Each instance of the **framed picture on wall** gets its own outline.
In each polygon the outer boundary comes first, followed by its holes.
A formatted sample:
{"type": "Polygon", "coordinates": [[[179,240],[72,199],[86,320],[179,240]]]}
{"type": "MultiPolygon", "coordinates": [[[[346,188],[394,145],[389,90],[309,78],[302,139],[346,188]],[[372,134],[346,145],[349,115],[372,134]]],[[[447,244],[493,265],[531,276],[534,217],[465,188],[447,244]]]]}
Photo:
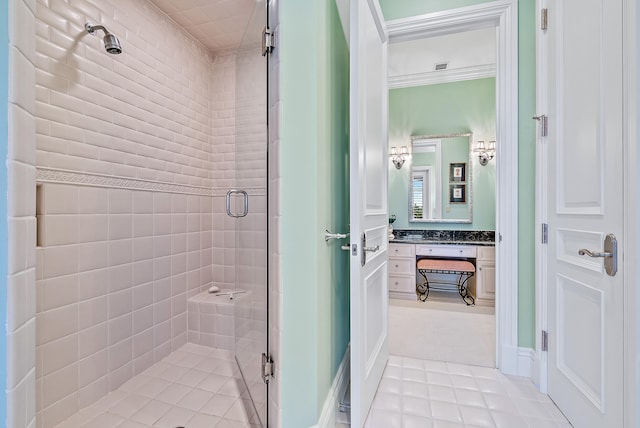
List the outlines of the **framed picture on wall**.
{"type": "Polygon", "coordinates": [[[450,171],[449,178],[450,182],[466,182],[466,163],[450,163],[450,171]]]}
{"type": "Polygon", "coordinates": [[[466,184],[451,184],[450,187],[450,196],[449,203],[466,203],[466,184]]]}

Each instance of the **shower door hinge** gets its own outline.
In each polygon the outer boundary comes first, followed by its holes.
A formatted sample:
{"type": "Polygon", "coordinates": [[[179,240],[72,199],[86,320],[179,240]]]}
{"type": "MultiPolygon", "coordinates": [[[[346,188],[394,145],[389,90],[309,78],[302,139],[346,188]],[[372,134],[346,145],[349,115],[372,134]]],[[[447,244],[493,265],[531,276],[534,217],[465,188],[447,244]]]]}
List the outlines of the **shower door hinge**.
{"type": "Polygon", "coordinates": [[[268,27],[264,27],[262,35],[262,56],[266,56],[268,54],[272,52],[275,46],[275,41],[274,34],[268,27]]]}
{"type": "Polygon", "coordinates": [[[548,133],[548,117],[545,115],[540,115],[538,116],[534,116],[533,119],[539,121],[540,123],[540,135],[543,137],[547,137],[548,133]]]}
{"type": "Polygon", "coordinates": [[[546,244],[548,243],[548,224],[546,223],[542,223],[541,232],[541,243],[546,244]]]}
{"type": "Polygon", "coordinates": [[[541,333],[541,351],[546,352],[548,351],[548,332],[544,330],[542,330],[541,333]]]}
{"type": "Polygon", "coordinates": [[[548,28],[548,9],[546,8],[542,8],[541,11],[541,29],[542,31],[546,31],[548,28]]]}
{"type": "Polygon", "coordinates": [[[269,383],[269,381],[273,376],[273,361],[272,357],[267,355],[264,352],[262,355],[262,359],[261,368],[262,366],[261,375],[264,383],[269,383]]]}

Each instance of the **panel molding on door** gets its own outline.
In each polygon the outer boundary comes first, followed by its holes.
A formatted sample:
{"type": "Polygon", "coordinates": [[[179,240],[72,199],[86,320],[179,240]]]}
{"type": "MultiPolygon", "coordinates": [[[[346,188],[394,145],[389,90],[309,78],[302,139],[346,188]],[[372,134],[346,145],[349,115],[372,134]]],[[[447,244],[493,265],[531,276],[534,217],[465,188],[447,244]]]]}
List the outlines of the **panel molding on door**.
{"type": "Polygon", "coordinates": [[[604,234],[600,232],[593,232],[580,230],[576,230],[564,228],[557,228],[556,233],[556,241],[557,255],[558,259],[568,264],[598,272],[603,272],[603,264],[601,259],[586,258],[578,254],[579,250],[583,248],[597,248],[602,245],[604,234]]]}
{"type": "Polygon", "coordinates": [[[599,411],[603,412],[604,392],[604,339],[604,293],[600,290],[587,284],[572,279],[564,275],[557,275],[557,302],[558,326],[557,330],[558,368],[593,404],[599,411]],[[570,313],[575,318],[579,318],[580,322],[570,322],[565,315],[570,312],[579,312],[579,314],[570,313]],[[586,378],[594,373],[584,373],[589,369],[598,375],[586,378]],[[583,341],[589,341],[589,346],[580,346],[583,341]],[[595,361],[585,357],[588,351],[590,357],[596,357],[595,361]],[[596,353],[591,352],[594,348],[598,348],[600,352],[596,353]],[[593,367],[584,367],[589,364],[593,367]],[[572,356],[574,361],[570,361],[572,356]]]}

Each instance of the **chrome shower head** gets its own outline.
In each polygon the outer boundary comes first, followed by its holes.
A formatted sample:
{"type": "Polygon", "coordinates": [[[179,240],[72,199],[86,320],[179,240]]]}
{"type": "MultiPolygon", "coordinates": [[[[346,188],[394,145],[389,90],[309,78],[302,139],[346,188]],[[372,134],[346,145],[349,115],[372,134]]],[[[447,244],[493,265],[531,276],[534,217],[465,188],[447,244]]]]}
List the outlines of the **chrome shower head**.
{"type": "Polygon", "coordinates": [[[106,51],[111,54],[121,54],[122,50],[120,43],[117,37],[114,34],[106,33],[103,39],[106,51]]]}
{"type": "Polygon", "coordinates": [[[93,34],[97,30],[101,30],[105,33],[103,40],[104,45],[107,52],[111,54],[121,54],[122,50],[120,43],[117,37],[113,34],[108,31],[104,26],[100,25],[93,26],[87,23],[85,25],[86,30],[89,34],[93,34]]]}

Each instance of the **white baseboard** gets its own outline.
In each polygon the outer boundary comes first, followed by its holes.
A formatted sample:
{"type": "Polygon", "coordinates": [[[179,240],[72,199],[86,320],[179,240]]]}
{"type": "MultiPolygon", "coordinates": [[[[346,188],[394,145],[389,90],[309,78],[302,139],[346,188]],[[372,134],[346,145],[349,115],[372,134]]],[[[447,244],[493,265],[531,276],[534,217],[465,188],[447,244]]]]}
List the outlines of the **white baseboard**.
{"type": "Polygon", "coordinates": [[[536,382],[535,369],[537,366],[536,355],[535,350],[531,348],[518,347],[517,375],[529,378],[536,382]]]}
{"type": "Polygon", "coordinates": [[[337,423],[337,414],[339,403],[345,392],[350,378],[350,345],[348,345],[333,382],[329,391],[317,424],[310,428],[334,428],[337,423]]]}
{"type": "Polygon", "coordinates": [[[534,349],[522,347],[504,346],[502,353],[502,363],[500,369],[501,372],[506,374],[526,377],[532,379],[535,383],[538,379],[536,371],[538,366],[537,357],[534,349]]]}
{"type": "Polygon", "coordinates": [[[500,362],[499,368],[502,373],[510,375],[518,375],[518,347],[507,345],[502,346],[500,362]]]}

